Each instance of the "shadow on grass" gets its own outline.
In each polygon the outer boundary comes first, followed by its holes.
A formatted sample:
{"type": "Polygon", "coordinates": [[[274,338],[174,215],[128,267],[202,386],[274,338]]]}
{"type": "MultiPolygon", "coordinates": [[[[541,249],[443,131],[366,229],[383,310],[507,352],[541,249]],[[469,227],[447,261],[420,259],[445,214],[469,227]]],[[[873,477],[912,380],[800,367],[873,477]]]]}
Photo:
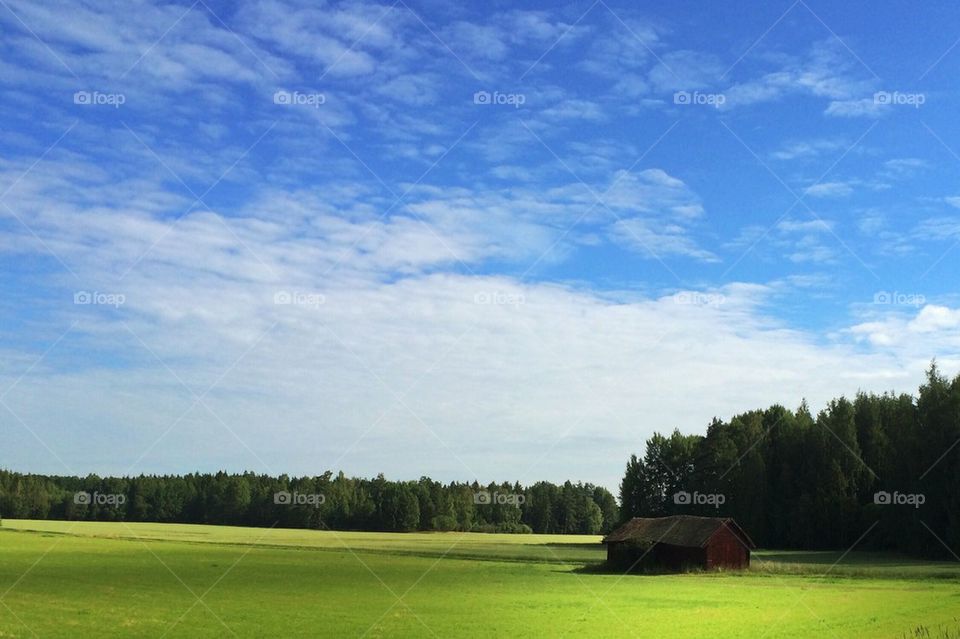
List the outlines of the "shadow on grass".
{"type": "Polygon", "coordinates": [[[761,551],[754,554],[755,560],[759,562],[770,562],[788,564],[815,565],[822,565],[829,566],[834,564],[846,566],[909,567],[928,567],[942,565],[956,565],[956,562],[909,556],[905,554],[889,552],[853,552],[845,553],[841,551],[761,551]]]}
{"type": "Polygon", "coordinates": [[[705,571],[693,569],[681,571],[651,568],[643,570],[637,570],[627,571],[624,567],[612,565],[602,561],[602,563],[588,564],[575,568],[569,572],[578,574],[611,575],[622,576],[620,575],[637,576],[659,576],[668,575],[699,574],[705,571]]]}
{"type": "Polygon", "coordinates": [[[555,548],[563,550],[577,549],[580,550],[596,551],[598,553],[606,553],[606,548],[603,544],[597,543],[546,543],[541,545],[550,548],[555,548]]]}

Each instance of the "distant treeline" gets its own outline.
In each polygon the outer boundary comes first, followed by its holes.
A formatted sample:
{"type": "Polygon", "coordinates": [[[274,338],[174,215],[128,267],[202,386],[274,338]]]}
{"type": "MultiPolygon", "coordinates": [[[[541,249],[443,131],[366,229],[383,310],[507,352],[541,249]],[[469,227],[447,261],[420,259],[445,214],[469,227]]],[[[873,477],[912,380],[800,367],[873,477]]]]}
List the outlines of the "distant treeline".
{"type": "Polygon", "coordinates": [[[32,475],[0,470],[0,516],[15,518],[193,523],[375,531],[450,531],[566,533],[593,534],[610,530],[619,520],[615,498],[607,489],[589,484],[565,482],[562,486],[542,481],[526,487],[517,484],[442,483],[424,477],[417,481],[388,481],[381,475],[374,479],[348,478],[342,472],[334,477],[331,472],[311,477],[274,477],[249,473],[190,474],[182,476],[84,477],[32,475]]]}
{"type": "Polygon", "coordinates": [[[667,438],[657,433],[647,441],[643,459],[631,455],[620,489],[622,517],[685,514],[733,516],[759,545],[766,547],[812,549],[879,549],[948,557],[960,552],[960,376],[949,381],[932,365],[917,396],[860,394],[852,401],[836,399],[814,418],[805,403],[794,413],[779,405],[738,415],[727,422],[713,420],[705,436],[674,433],[667,438]]]}

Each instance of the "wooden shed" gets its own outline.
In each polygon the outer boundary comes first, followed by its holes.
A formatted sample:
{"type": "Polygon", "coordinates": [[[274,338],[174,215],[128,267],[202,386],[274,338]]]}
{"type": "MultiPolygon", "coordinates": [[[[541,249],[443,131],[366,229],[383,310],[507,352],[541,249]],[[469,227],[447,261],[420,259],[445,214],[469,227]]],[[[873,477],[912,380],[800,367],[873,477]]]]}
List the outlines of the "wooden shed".
{"type": "Polygon", "coordinates": [[[743,569],[750,566],[750,552],[755,546],[751,539],[732,518],[704,517],[684,515],[656,518],[634,518],[606,536],[603,541],[607,546],[607,559],[609,565],[625,570],[656,571],[679,571],[693,569],[743,569]]]}

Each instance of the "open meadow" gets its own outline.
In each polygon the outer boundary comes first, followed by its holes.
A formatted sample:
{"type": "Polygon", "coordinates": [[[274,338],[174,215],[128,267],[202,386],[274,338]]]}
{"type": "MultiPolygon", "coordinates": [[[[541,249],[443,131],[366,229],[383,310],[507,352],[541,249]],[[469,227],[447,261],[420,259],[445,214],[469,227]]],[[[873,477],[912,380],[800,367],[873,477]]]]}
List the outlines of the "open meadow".
{"type": "Polygon", "coordinates": [[[960,1],[828,0],[446,2],[429,0],[0,0],[0,639],[176,638],[695,639],[960,639],[960,1]]]}
{"type": "Polygon", "coordinates": [[[903,637],[924,625],[935,638],[942,629],[956,633],[960,625],[960,563],[916,561],[888,555],[757,551],[749,572],[645,576],[609,574],[595,568],[605,558],[598,536],[502,535],[467,533],[357,533],[167,524],[4,520],[0,532],[0,637],[293,637],[717,637],[903,637]]]}

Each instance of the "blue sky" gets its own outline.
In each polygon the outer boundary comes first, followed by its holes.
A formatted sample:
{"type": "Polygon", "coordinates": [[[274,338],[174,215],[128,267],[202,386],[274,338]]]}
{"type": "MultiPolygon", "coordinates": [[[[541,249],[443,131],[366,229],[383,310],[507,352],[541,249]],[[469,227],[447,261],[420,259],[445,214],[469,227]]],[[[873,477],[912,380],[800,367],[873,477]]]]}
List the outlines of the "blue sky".
{"type": "Polygon", "coordinates": [[[0,466],[26,471],[124,473],[228,469],[304,473],[343,468],[347,473],[450,479],[584,479],[614,487],[626,458],[654,430],[703,431],[710,418],[776,402],[795,407],[805,396],[816,409],[835,394],[914,389],[934,356],[951,373],[960,368],[960,300],[955,289],[960,248],[960,136],[954,123],[960,58],[954,5],[874,3],[669,4],[648,7],[604,2],[516,7],[505,3],[78,3],[69,5],[3,0],[0,61],[0,259],[3,263],[0,466]]]}

